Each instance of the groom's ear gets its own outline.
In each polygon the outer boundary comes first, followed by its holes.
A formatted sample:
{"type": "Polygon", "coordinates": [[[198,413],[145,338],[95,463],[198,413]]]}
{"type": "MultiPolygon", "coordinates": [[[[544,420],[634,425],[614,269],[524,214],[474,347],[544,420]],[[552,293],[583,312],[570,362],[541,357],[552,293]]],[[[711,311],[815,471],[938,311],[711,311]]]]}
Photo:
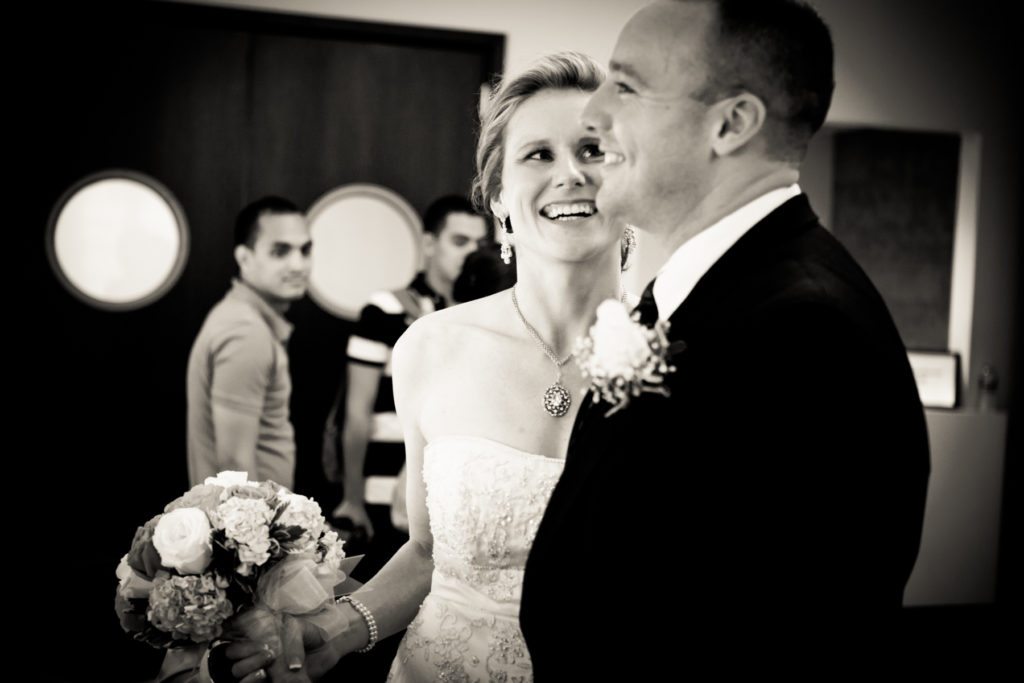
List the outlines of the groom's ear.
{"type": "Polygon", "coordinates": [[[716,113],[715,124],[711,146],[716,156],[729,156],[749,143],[764,127],[767,115],[767,109],[762,99],[746,91],[737,95],[723,100],[714,106],[720,110],[716,113]]]}

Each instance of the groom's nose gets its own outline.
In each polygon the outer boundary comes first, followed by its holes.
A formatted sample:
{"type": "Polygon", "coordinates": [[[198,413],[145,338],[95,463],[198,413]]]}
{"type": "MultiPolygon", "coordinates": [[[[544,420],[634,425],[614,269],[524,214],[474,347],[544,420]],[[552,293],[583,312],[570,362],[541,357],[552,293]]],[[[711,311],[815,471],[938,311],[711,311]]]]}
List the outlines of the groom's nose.
{"type": "Polygon", "coordinates": [[[581,118],[583,124],[588,130],[599,134],[610,129],[610,120],[608,105],[608,98],[610,90],[607,80],[593,94],[584,109],[581,118]]]}
{"type": "Polygon", "coordinates": [[[574,159],[568,156],[564,156],[556,171],[555,182],[555,187],[572,186],[581,186],[585,185],[587,181],[587,177],[581,165],[574,159]]]}

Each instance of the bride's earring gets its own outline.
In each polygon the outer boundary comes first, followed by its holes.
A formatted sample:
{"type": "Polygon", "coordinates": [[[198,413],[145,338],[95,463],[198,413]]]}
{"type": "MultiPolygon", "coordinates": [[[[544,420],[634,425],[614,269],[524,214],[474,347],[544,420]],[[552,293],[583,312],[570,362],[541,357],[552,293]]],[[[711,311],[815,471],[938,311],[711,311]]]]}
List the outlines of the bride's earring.
{"type": "Polygon", "coordinates": [[[620,243],[621,249],[621,270],[626,271],[631,265],[630,261],[637,245],[637,240],[636,229],[628,224],[624,230],[620,243]]]}
{"type": "Polygon", "coordinates": [[[502,260],[506,265],[510,265],[513,253],[509,237],[512,233],[510,218],[506,216],[503,223],[504,229],[502,230],[501,241],[500,256],[502,260]]]}

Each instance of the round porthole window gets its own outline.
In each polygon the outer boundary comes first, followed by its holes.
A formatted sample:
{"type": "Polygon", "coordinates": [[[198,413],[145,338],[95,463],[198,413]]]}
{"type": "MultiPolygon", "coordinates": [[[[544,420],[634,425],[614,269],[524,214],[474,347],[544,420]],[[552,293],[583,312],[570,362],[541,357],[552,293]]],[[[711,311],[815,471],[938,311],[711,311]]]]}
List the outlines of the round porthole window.
{"type": "Polygon", "coordinates": [[[65,193],[52,212],[46,244],[53,268],[58,278],[75,296],[96,307],[111,310],[129,310],[139,308],[159,299],[173,286],[182,273],[187,258],[189,242],[186,220],[180,205],[167,188],[157,181],[139,173],[117,170],[92,175],[77,183],[65,193]]]}
{"type": "Polygon", "coordinates": [[[355,321],[371,293],[380,290],[398,289],[407,285],[422,265],[422,224],[418,215],[405,199],[390,189],[370,184],[352,184],[335,189],[318,200],[307,214],[314,246],[309,294],[324,309],[342,318],[355,321]]]}

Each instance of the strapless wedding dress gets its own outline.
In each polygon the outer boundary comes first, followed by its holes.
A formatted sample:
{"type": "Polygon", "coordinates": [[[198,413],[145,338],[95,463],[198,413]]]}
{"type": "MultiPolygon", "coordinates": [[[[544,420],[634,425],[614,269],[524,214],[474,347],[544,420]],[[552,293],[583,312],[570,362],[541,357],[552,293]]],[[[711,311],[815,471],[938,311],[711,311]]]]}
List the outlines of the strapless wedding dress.
{"type": "Polygon", "coordinates": [[[434,568],[431,590],[405,635],[387,680],[401,683],[433,681],[481,682],[498,681],[510,683],[532,681],[532,667],[518,622],[524,565],[548,501],[562,470],[563,460],[527,453],[487,438],[451,436],[432,441],[425,447],[423,471],[432,536],[434,568]]]}

